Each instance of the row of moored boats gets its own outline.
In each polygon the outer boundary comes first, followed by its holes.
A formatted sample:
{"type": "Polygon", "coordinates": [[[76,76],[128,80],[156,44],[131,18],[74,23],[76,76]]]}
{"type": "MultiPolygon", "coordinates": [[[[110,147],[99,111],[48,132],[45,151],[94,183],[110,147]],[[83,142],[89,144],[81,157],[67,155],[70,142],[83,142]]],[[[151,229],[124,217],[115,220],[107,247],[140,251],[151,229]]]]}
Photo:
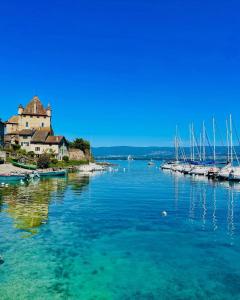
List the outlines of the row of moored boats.
{"type": "Polygon", "coordinates": [[[227,142],[227,162],[218,161],[216,153],[216,126],[214,118],[213,121],[213,142],[211,146],[206,130],[205,125],[203,122],[202,130],[198,139],[197,140],[193,125],[190,125],[190,143],[189,152],[188,154],[185,146],[184,148],[177,128],[175,139],[175,154],[176,156],[174,161],[168,161],[162,164],[161,168],[164,170],[170,170],[174,172],[196,176],[206,176],[210,178],[234,181],[240,181],[240,166],[235,147],[233,145],[233,124],[231,114],[230,117],[226,122],[227,142]]]}

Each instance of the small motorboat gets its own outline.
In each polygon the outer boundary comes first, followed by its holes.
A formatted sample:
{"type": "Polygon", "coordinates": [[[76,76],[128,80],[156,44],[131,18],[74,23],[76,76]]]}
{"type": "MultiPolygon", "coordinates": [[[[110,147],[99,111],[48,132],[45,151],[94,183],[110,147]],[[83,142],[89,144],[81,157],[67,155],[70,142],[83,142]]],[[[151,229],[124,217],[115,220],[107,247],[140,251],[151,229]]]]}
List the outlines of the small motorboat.
{"type": "Polygon", "coordinates": [[[12,165],[14,166],[29,170],[36,170],[37,168],[37,166],[35,165],[26,164],[18,162],[14,162],[13,160],[12,165]]]}
{"type": "Polygon", "coordinates": [[[60,177],[62,176],[63,177],[67,175],[67,170],[63,169],[65,170],[59,170],[53,171],[55,170],[49,171],[45,171],[45,172],[43,171],[41,172],[42,171],[38,172],[38,173],[41,179],[41,177],[60,177]]]}
{"type": "Polygon", "coordinates": [[[148,163],[148,166],[154,166],[156,164],[152,161],[154,160],[150,160],[148,163]]]}
{"type": "Polygon", "coordinates": [[[129,161],[133,161],[134,160],[132,156],[130,155],[128,155],[127,160],[129,161]]]}
{"type": "Polygon", "coordinates": [[[26,175],[24,174],[22,175],[18,174],[20,175],[16,174],[4,174],[0,175],[0,183],[3,182],[7,182],[12,181],[10,182],[15,182],[23,180],[26,180],[26,175]]]}

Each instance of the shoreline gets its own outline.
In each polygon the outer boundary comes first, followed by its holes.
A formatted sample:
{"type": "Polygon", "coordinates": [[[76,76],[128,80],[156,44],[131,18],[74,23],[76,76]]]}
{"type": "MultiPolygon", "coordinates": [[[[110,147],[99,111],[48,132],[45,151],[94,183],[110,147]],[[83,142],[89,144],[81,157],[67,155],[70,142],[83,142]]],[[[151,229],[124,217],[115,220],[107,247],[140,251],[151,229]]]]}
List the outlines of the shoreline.
{"type": "MultiPolygon", "coordinates": [[[[30,170],[14,166],[10,163],[0,164],[0,176],[6,176],[19,174],[17,175],[26,175],[31,174],[35,171],[40,173],[44,171],[46,172],[49,171],[53,171],[57,168],[50,168],[42,169],[30,170]]],[[[87,172],[102,171],[106,170],[106,168],[110,165],[106,164],[91,163],[89,164],[85,164],[78,166],[71,166],[64,168],[58,168],[56,169],[66,170],[70,172],[87,172]]]]}

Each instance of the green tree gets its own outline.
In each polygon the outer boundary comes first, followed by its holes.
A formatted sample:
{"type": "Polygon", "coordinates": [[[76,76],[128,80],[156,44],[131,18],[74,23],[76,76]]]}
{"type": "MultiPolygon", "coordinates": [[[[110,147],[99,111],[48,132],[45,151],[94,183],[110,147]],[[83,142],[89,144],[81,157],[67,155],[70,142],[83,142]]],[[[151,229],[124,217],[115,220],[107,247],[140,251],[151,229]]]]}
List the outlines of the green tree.
{"type": "Polygon", "coordinates": [[[81,150],[85,153],[90,150],[90,142],[85,140],[81,138],[77,138],[72,142],[70,142],[70,146],[71,148],[75,148],[81,150]]]}
{"type": "Polygon", "coordinates": [[[37,164],[38,168],[45,169],[43,168],[47,168],[49,167],[51,162],[51,158],[49,154],[43,153],[43,155],[42,153],[38,159],[37,164]]]}

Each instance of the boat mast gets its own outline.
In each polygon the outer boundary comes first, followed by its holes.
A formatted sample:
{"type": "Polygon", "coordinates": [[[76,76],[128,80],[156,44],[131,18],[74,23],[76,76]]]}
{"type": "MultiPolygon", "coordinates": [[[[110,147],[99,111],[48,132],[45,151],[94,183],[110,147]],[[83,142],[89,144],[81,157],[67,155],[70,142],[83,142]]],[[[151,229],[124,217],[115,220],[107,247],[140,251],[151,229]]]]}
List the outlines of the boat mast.
{"type": "Polygon", "coordinates": [[[193,157],[192,146],[192,132],[191,123],[189,126],[190,143],[190,160],[193,161],[193,157]]]}
{"type": "Polygon", "coordinates": [[[200,151],[200,155],[199,155],[200,157],[200,161],[202,161],[202,156],[203,152],[202,151],[202,145],[203,137],[202,139],[202,134],[200,131],[200,146],[199,144],[200,151]]]}
{"type": "Polygon", "coordinates": [[[176,126],[176,130],[175,143],[175,147],[176,157],[176,161],[180,160],[179,159],[178,144],[178,126],[176,126]]]}
{"type": "Polygon", "coordinates": [[[230,160],[232,164],[233,162],[233,140],[232,125],[232,116],[230,113],[230,160]]]}
{"type": "Polygon", "coordinates": [[[194,130],[194,126],[192,122],[192,157],[194,162],[195,158],[195,143],[194,130]]]}
{"type": "Polygon", "coordinates": [[[207,160],[206,159],[206,147],[205,149],[206,141],[206,135],[205,122],[203,122],[203,161],[207,160]]]}
{"type": "Polygon", "coordinates": [[[230,160],[230,150],[229,135],[229,130],[228,121],[226,118],[226,131],[227,137],[226,135],[227,139],[227,159],[229,163],[230,160]]]}
{"type": "Polygon", "coordinates": [[[215,164],[216,158],[216,128],[215,119],[213,116],[213,158],[215,164]]]}

